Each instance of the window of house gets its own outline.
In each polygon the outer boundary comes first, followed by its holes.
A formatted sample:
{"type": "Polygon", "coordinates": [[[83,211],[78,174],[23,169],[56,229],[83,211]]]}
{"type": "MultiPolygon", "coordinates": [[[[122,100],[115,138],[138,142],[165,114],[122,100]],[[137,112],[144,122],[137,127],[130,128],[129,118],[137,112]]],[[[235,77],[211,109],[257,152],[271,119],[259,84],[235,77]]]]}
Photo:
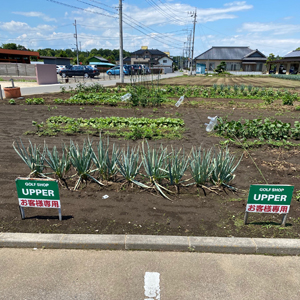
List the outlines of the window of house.
{"type": "Polygon", "coordinates": [[[252,70],[252,69],[250,64],[246,64],[245,67],[245,71],[251,72],[252,70]]]}
{"type": "Polygon", "coordinates": [[[258,63],[256,66],[256,71],[262,71],[263,64],[262,63],[258,63]]]}
{"type": "Polygon", "coordinates": [[[163,60],[163,63],[167,63],[167,60],[163,60]]]}
{"type": "Polygon", "coordinates": [[[241,67],[242,66],[238,63],[232,62],[233,63],[228,62],[230,63],[226,63],[226,70],[229,71],[239,71],[241,67]]]}
{"type": "Polygon", "coordinates": [[[214,63],[209,63],[209,71],[213,71],[215,68],[215,63],[213,62],[214,63]]]}

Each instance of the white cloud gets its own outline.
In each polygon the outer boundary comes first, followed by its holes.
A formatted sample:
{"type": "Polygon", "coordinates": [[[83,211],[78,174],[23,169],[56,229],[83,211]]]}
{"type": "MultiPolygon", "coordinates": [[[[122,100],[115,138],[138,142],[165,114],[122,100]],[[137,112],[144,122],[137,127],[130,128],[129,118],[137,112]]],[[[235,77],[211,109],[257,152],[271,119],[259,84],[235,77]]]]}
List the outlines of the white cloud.
{"type": "Polygon", "coordinates": [[[35,17],[42,18],[44,21],[49,22],[56,22],[58,21],[54,18],[52,18],[41,12],[11,12],[14,14],[22,15],[28,17],[35,17]]]}
{"type": "MultiPolygon", "coordinates": [[[[194,7],[190,5],[179,3],[176,0],[171,3],[166,1],[162,4],[157,2],[161,10],[157,6],[141,7],[124,2],[123,9],[124,48],[130,51],[134,51],[142,45],[146,45],[164,50],[172,49],[175,51],[183,51],[175,49],[182,47],[186,39],[186,35],[179,34],[183,27],[192,23],[193,19],[186,13],[189,11],[194,11],[194,7]],[[169,27],[166,31],[164,27],[169,25],[177,26],[172,30],[174,33],[167,34],[158,32],[170,31],[169,27]]],[[[75,10],[70,12],[66,17],[72,21],[76,18],[78,26],[78,33],[82,40],[82,44],[86,47],[98,47],[102,48],[106,46],[106,42],[110,42],[112,48],[118,48],[119,44],[118,35],[118,26],[117,11],[115,14],[113,8],[111,14],[95,7],[86,7],[85,10],[75,10]],[[83,32],[97,32],[97,34],[84,36],[83,32]],[[110,16],[99,15],[99,13],[110,14],[110,16]]],[[[224,19],[233,19],[238,17],[235,13],[251,9],[253,5],[249,5],[244,1],[235,1],[227,4],[218,8],[197,9],[197,22],[202,23],[211,22],[224,19]]]]}
{"type": "MultiPolygon", "coordinates": [[[[152,6],[147,8],[140,8],[136,6],[129,5],[124,4],[124,10],[126,14],[138,21],[148,26],[154,25],[158,25],[162,23],[167,23],[171,24],[184,25],[188,24],[192,22],[192,18],[188,14],[189,11],[194,11],[194,7],[190,5],[178,3],[172,3],[172,7],[168,4],[163,4],[159,5],[160,9],[156,6],[152,6]]],[[[237,16],[232,14],[233,13],[252,9],[254,7],[252,5],[248,5],[245,1],[239,1],[235,2],[224,4],[224,7],[218,8],[209,8],[205,9],[199,8],[197,10],[197,23],[204,23],[211,22],[223,19],[230,19],[237,18],[237,16]]],[[[126,16],[125,21],[126,23],[126,16]]]]}
{"type": "Polygon", "coordinates": [[[287,24],[271,23],[265,23],[255,22],[253,23],[244,23],[240,29],[237,31],[242,32],[242,31],[253,32],[266,32],[270,31],[271,32],[275,35],[287,34],[290,33],[299,32],[300,28],[300,25],[287,24]]]}
{"type": "Polygon", "coordinates": [[[237,6],[235,5],[240,6],[247,4],[246,3],[246,1],[233,1],[235,2],[225,3],[224,6],[237,6]]]}
{"type": "Polygon", "coordinates": [[[39,25],[35,27],[32,27],[27,24],[27,23],[15,21],[11,20],[13,21],[7,22],[0,22],[0,29],[4,30],[10,33],[15,33],[28,32],[35,32],[46,31],[48,32],[54,30],[55,26],[45,25],[39,25]]]}

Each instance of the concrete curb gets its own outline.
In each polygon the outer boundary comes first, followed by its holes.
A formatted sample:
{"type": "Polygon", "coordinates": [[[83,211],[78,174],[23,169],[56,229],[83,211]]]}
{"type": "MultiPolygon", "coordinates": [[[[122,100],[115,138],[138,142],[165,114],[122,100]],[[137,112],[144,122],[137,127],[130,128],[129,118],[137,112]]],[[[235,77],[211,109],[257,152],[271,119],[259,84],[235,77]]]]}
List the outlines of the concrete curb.
{"type": "Polygon", "coordinates": [[[86,234],[47,234],[25,233],[0,233],[0,248],[36,248],[59,249],[85,249],[108,250],[133,250],[156,251],[173,251],[196,252],[222,253],[243,254],[257,254],[280,255],[300,255],[300,240],[288,239],[241,238],[211,237],[195,237],[173,236],[132,235],[108,235],[86,234]]]}

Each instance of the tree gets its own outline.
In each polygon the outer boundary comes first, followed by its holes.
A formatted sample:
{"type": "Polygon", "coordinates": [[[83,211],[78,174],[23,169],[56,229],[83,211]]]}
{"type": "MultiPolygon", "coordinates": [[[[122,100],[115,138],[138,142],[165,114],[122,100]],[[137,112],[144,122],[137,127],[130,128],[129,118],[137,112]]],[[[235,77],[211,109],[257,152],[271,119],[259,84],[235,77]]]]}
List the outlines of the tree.
{"type": "Polygon", "coordinates": [[[115,64],[115,57],[112,55],[109,56],[105,58],[110,62],[108,63],[111,63],[115,64]]]}
{"type": "Polygon", "coordinates": [[[14,43],[9,43],[5,44],[2,44],[2,48],[4,49],[17,50],[27,50],[25,46],[22,45],[18,45],[14,43]]]}
{"type": "Polygon", "coordinates": [[[226,69],[226,62],[222,61],[216,68],[214,71],[218,73],[218,74],[223,73],[226,69]]]}
{"type": "Polygon", "coordinates": [[[270,53],[267,59],[267,63],[272,61],[276,60],[276,58],[274,54],[272,53],[270,53]]]}
{"type": "Polygon", "coordinates": [[[59,57],[68,57],[67,53],[65,52],[67,51],[62,50],[57,54],[54,56],[59,57]]]}
{"type": "MultiPolygon", "coordinates": [[[[272,53],[270,53],[268,57],[266,62],[267,64],[272,62],[273,61],[282,59],[283,58],[278,55],[276,56],[272,53]]],[[[276,68],[276,64],[270,64],[270,70],[274,70],[276,68]]]]}
{"type": "Polygon", "coordinates": [[[299,46],[296,50],[295,48],[295,51],[300,51],[300,47],[299,46]]]}

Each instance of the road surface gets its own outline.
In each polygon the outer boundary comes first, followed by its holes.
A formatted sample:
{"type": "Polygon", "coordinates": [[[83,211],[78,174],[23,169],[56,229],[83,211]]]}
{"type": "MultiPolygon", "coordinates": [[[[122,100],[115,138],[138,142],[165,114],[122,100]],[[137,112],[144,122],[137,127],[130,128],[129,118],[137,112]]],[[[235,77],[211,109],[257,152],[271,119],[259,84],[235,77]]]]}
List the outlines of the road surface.
{"type": "Polygon", "coordinates": [[[66,250],[28,249],[9,249],[1,248],[0,253],[0,299],[8,300],[13,299],[45,299],[50,300],[67,299],[136,300],[200,300],[210,299],[232,300],[263,299],[273,300],[286,299],[300,299],[300,257],[290,256],[281,257],[257,255],[243,255],[196,253],[125,251],[66,250]]]}

